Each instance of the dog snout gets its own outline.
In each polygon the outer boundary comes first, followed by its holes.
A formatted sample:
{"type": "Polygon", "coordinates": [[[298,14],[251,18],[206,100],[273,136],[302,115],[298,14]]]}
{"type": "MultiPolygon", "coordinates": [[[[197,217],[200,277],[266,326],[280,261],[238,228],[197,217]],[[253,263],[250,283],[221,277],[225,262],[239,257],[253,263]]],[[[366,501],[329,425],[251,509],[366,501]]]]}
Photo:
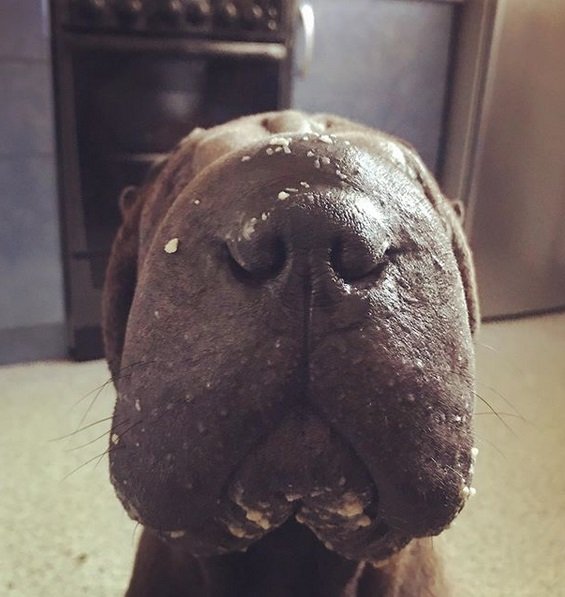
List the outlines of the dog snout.
{"type": "Polygon", "coordinates": [[[238,226],[237,232],[229,235],[226,245],[229,266],[237,279],[243,283],[254,284],[265,282],[276,278],[287,268],[304,277],[317,277],[329,274],[343,284],[362,285],[377,279],[385,268],[390,248],[390,243],[378,217],[355,202],[350,205],[318,205],[314,207],[298,200],[291,208],[273,210],[258,217],[251,217],[238,226]]]}

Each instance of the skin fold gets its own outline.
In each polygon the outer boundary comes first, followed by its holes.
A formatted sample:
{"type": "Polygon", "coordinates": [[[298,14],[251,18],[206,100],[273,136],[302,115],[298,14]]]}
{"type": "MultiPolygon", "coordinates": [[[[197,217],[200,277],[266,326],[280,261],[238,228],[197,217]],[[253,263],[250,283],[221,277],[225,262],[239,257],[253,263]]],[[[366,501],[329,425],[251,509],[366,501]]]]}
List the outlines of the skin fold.
{"type": "Polygon", "coordinates": [[[431,539],[450,524],[472,492],[474,356],[472,340],[478,319],[472,263],[458,218],[415,152],[398,139],[337,117],[288,111],[247,117],[205,131],[199,128],[183,140],[140,189],[128,189],[122,197],[123,223],[115,242],[107,274],[103,305],[106,354],[117,391],[110,449],[110,478],[127,513],[144,527],[128,596],[359,596],[444,595],[445,590],[431,539]]]}

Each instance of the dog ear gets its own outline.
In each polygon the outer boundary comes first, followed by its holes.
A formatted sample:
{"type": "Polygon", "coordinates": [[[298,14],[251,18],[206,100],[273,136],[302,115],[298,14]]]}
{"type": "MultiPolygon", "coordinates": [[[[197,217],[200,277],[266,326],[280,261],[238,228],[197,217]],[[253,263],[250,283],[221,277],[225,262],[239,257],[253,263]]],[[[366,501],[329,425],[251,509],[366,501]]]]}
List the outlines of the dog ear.
{"type": "Polygon", "coordinates": [[[135,289],[137,278],[137,259],[139,239],[139,224],[143,203],[141,199],[142,191],[134,187],[128,187],[123,192],[120,198],[120,208],[122,215],[122,224],[114,241],[106,273],[102,299],[102,326],[106,358],[111,372],[112,378],[116,380],[120,370],[120,364],[129,312],[135,289]]]}
{"type": "Polygon", "coordinates": [[[475,334],[479,326],[480,318],[475,273],[470,249],[462,226],[463,216],[462,204],[458,201],[452,202],[447,199],[441,191],[438,184],[417,153],[409,144],[397,140],[405,155],[408,164],[414,172],[428,199],[434,207],[442,220],[451,239],[452,248],[457,261],[464,289],[471,332],[475,334]]]}

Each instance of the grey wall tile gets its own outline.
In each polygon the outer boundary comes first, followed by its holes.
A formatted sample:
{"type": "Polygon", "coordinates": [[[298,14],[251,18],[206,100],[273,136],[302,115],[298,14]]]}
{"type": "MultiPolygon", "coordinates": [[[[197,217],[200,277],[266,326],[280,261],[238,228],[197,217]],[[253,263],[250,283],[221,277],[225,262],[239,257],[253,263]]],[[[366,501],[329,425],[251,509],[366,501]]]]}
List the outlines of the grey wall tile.
{"type": "Polygon", "coordinates": [[[47,35],[47,0],[0,0],[0,58],[15,58],[42,59],[47,60],[49,47],[47,35]]]}
{"type": "Polygon", "coordinates": [[[24,155],[53,152],[53,118],[50,67],[48,63],[26,63],[0,60],[0,156],[11,154],[24,155]]]}
{"type": "Polygon", "coordinates": [[[60,255],[58,215],[53,157],[38,157],[21,159],[0,159],[0,212],[2,216],[0,223],[0,328],[6,328],[44,323],[55,323],[63,320],[62,268],[60,255]]]}

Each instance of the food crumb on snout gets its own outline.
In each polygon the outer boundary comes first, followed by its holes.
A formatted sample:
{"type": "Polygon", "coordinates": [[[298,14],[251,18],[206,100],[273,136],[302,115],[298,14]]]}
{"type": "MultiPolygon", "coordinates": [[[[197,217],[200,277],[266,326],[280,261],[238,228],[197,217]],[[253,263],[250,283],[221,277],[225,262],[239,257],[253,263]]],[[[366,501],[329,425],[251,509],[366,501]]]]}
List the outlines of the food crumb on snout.
{"type": "Polygon", "coordinates": [[[290,139],[279,136],[275,136],[277,137],[272,137],[269,141],[270,146],[271,145],[287,145],[290,143],[290,139]]]}
{"type": "Polygon", "coordinates": [[[364,507],[360,499],[355,494],[348,492],[343,497],[343,501],[338,505],[334,507],[328,507],[327,509],[332,512],[339,514],[347,518],[351,518],[363,513],[364,507]]]}
{"type": "Polygon", "coordinates": [[[164,251],[169,254],[173,254],[173,253],[177,252],[179,245],[179,238],[176,237],[171,239],[166,243],[164,247],[164,251]]]}
{"type": "Polygon", "coordinates": [[[464,498],[469,498],[475,496],[477,492],[476,488],[464,485],[461,490],[461,493],[464,498]]]}
{"type": "Polygon", "coordinates": [[[255,233],[255,229],[258,222],[258,218],[253,217],[244,224],[242,231],[242,237],[246,240],[250,240],[252,235],[255,233]]]}
{"type": "Polygon", "coordinates": [[[360,518],[355,521],[356,525],[359,527],[365,527],[370,526],[371,522],[370,518],[367,515],[363,514],[360,518]]]}
{"type": "Polygon", "coordinates": [[[233,536],[240,538],[245,538],[246,536],[245,530],[240,527],[235,526],[236,525],[231,525],[228,525],[228,529],[233,536]]]}
{"type": "Polygon", "coordinates": [[[271,528],[271,524],[269,519],[264,513],[257,510],[247,509],[246,512],[246,519],[260,526],[264,530],[271,528]]]}

